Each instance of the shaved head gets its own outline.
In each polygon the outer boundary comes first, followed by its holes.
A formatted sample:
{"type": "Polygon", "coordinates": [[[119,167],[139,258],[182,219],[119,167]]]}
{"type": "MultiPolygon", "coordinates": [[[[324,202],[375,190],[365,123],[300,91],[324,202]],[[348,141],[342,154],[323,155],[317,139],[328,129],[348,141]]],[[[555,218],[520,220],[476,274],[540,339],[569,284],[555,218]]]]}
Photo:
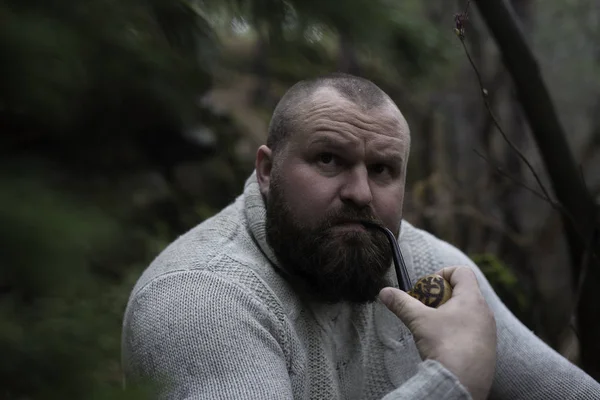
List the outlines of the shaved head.
{"type": "Polygon", "coordinates": [[[364,111],[391,105],[395,107],[394,103],[385,92],[372,82],[364,78],[342,73],[336,73],[301,81],[292,86],[279,101],[273,113],[268,132],[267,145],[274,153],[278,153],[284,146],[288,138],[302,122],[301,118],[304,109],[312,104],[321,89],[328,88],[335,90],[340,96],[356,105],[364,111]]]}

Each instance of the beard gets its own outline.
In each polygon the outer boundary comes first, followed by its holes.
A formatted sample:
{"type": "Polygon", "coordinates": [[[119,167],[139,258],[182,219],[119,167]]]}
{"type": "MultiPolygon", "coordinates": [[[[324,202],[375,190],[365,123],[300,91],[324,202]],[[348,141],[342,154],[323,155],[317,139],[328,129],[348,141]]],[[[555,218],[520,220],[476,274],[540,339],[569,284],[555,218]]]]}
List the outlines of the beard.
{"type": "Polygon", "coordinates": [[[367,303],[375,301],[380,290],[392,284],[386,279],[392,260],[391,250],[387,239],[384,234],[376,230],[354,231],[335,231],[334,227],[343,223],[365,220],[381,224],[369,208],[360,209],[348,205],[327,215],[312,225],[303,224],[294,215],[285,201],[285,196],[277,180],[273,175],[267,204],[266,237],[283,269],[293,278],[289,282],[313,300],[329,303],[345,301],[353,303],[367,303]]]}

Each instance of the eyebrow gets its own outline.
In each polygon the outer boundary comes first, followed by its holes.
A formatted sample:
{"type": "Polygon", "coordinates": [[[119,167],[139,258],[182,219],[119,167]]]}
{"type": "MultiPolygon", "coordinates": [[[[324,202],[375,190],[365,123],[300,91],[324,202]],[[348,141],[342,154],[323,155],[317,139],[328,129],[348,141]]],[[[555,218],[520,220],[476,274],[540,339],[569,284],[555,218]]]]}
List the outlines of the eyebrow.
{"type": "Polygon", "coordinates": [[[337,138],[333,138],[330,136],[323,135],[319,135],[318,137],[313,139],[309,142],[308,147],[311,147],[315,145],[324,145],[329,147],[338,148],[345,148],[353,146],[350,140],[345,140],[341,137],[337,138]]]}
{"type": "MultiPolygon", "coordinates": [[[[318,145],[322,145],[330,149],[342,151],[353,147],[352,141],[341,138],[334,138],[330,136],[321,135],[311,140],[308,145],[308,148],[318,145]]],[[[403,162],[402,152],[385,147],[382,151],[380,145],[379,148],[375,148],[375,152],[379,152],[376,155],[387,163],[394,164],[402,164],[403,162]]]]}

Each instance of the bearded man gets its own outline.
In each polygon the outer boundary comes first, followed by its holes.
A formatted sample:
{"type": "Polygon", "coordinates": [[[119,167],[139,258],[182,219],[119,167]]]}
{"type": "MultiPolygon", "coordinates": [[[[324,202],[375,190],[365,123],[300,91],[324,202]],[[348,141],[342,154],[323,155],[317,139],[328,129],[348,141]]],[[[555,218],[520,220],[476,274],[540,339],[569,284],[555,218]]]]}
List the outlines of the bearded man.
{"type": "Polygon", "coordinates": [[[123,333],[123,362],[127,380],[147,379],[167,382],[160,394],[165,399],[473,399],[600,399],[600,385],[536,337],[507,310],[475,264],[458,249],[401,220],[410,142],[409,126],[393,101],[371,81],[348,75],[334,74],[297,83],[284,95],[274,111],[269,129],[267,144],[258,148],[255,169],[236,201],[183,236],[166,248],[142,275],[133,290],[125,315],[123,333]],[[391,253],[385,235],[364,228],[363,220],[378,223],[396,233],[412,280],[437,271],[453,285],[453,296],[438,309],[429,308],[398,289],[391,262],[391,253]]]}

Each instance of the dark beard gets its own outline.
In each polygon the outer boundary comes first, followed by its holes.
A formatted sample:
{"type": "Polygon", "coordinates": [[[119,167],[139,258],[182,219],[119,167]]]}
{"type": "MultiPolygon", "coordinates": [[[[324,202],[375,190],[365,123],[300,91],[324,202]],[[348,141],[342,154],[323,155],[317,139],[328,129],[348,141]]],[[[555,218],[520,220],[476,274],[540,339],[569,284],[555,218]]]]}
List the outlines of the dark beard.
{"type": "Polygon", "coordinates": [[[382,224],[369,209],[359,209],[348,206],[327,216],[314,227],[299,223],[287,205],[276,179],[271,182],[269,198],[266,205],[267,212],[266,231],[267,239],[283,269],[293,277],[291,284],[299,288],[312,299],[328,303],[344,301],[355,303],[366,303],[375,301],[379,292],[383,287],[392,285],[385,277],[391,265],[391,250],[384,234],[374,230],[361,231],[335,232],[331,228],[344,222],[366,220],[382,224]]]}

